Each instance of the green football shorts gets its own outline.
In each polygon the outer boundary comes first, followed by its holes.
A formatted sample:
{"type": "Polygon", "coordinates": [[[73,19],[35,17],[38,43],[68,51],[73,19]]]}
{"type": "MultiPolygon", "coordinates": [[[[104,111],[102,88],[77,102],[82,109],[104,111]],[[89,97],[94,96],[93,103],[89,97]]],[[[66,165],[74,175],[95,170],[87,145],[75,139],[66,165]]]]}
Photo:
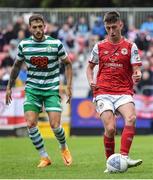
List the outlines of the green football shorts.
{"type": "Polygon", "coordinates": [[[26,88],[25,93],[24,110],[24,112],[28,111],[32,111],[40,113],[39,112],[43,111],[42,110],[43,105],[46,111],[47,112],[61,112],[62,110],[61,101],[61,97],[60,99],[59,93],[53,94],[52,95],[51,90],[38,90],[34,89],[26,88]]]}

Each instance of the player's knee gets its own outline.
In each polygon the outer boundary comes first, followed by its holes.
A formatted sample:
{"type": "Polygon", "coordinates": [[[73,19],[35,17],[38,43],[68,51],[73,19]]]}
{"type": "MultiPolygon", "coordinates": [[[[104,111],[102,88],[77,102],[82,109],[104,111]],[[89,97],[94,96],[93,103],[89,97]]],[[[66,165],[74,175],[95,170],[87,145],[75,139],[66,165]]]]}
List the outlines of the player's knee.
{"type": "Polygon", "coordinates": [[[115,127],[111,126],[109,126],[108,128],[107,126],[106,133],[108,136],[109,137],[113,137],[115,135],[116,131],[115,127]]]}
{"type": "Polygon", "coordinates": [[[136,115],[134,114],[129,116],[126,118],[126,124],[129,125],[134,125],[136,120],[136,115]]]}
{"type": "Polygon", "coordinates": [[[30,128],[34,127],[38,124],[36,122],[32,121],[27,121],[27,127],[30,128]]]}
{"type": "Polygon", "coordinates": [[[50,122],[51,128],[55,129],[53,128],[57,128],[61,125],[57,122],[51,122],[51,124],[50,122]]]}
{"type": "Polygon", "coordinates": [[[30,128],[35,127],[37,124],[37,120],[38,116],[37,113],[33,112],[26,112],[25,115],[25,119],[27,123],[27,127],[30,128]]]}

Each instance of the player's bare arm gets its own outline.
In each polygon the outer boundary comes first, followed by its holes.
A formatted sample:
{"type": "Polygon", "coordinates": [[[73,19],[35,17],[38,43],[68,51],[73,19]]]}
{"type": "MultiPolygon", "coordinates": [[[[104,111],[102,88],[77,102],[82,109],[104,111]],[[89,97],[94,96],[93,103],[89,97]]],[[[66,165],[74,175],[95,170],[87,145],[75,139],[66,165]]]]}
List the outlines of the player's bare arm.
{"type": "Polygon", "coordinates": [[[141,66],[133,66],[133,73],[132,77],[134,84],[138,83],[141,79],[142,75],[141,70],[141,66]]]}
{"type": "Polygon", "coordinates": [[[10,73],[10,78],[7,86],[6,93],[6,97],[5,98],[7,106],[8,105],[10,104],[12,99],[11,95],[12,93],[11,89],[13,86],[18,75],[22,65],[23,61],[20,61],[16,60],[12,68],[11,75],[10,73]]]}
{"type": "Polygon", "coordinates": [[[90,86],[92,90],[96,87],[96,85],[93,79],[93,71],[95,66],[96,65],[92,63],[88,63],[87,70],[86,75],[87,73],[87,78],[90,86]]]}
{"type": "Polygon", "coordinates": [[[67,56],[64,60],[65,68],[65,72],[67,83],[67,89],[66,93],[68,98],[67,101],[67,103],[70,103],[72,95],[72,65],[70,60],[67,56]]]}

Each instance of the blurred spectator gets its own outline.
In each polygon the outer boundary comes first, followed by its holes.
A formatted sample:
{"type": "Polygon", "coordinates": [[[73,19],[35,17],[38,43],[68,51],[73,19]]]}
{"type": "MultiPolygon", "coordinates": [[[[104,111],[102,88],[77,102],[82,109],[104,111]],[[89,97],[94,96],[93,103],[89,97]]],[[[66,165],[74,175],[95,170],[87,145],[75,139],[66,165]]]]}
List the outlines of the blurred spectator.
{"type": "Polygon", "coordinates": [[[74,33],[75,27],[74,17],[72,16],[68,16],[66,22],[69,27],[69,29],[73,31],[74,33]]]}
{"type": "Polygon", "coordinates": [[[146,55],[147,53],[147,57],[150,64],[150,69],[153,73],[153,42],[151,42],[147,52],[146,55]]]}
{"type": "Polygon", "coordinates": [[[138,48],[138,49],[142,50],[147,51],[151,40],[149,37],[148,39],[145,32],[139,32],[136,37],[135,42],[138,48]]]}
{"type": "Polygon", "coordinates": [[[130,41],[134,42],[137,37],[138,32],[139,30],[134,27],[136,26],[130,26],[127,33],[127,37],[130,41]]]}
{"type": "Polygon", "coordinates": [[[88,24],[85,18],[86,17],[81,17],[80,16],[79,21],[76,26],[76,34],[77,36],[81,36],[85,38],[87,40],[89,36],[89,33],[90,29],[88,24]]]}
{"type": "Polygon", "coordinates": [[[88,42],[87,43],[84,37],[85,36],[81,36],[81,35],[77,37],[76,40],[76,53],[79,54],[84,53],[84,50],[87,48],[88,42]]]}
{"type": "Polygon", "coordinates": [[[105,35],[106,35],[106,33],[104,25],[102,21],[102,18],[100,17],[98,17],[94,24],[93,28],[92,29],[92,34],[98,36],[99,41],[100,40],[103,40],[105,35]]]}
{"type": "MultiPolygon", "coordinates": [[[[28,25],[24,23],[23,25],[22,23],[20,30],[19,29],[18,34],[19,34],[19,30],[20,31],[24,31],[24,36],[27,38],[31,35],[28,28],[28,25]]],[[[18,38],[19,35],[17,37],[18,38]]]]}
{"type": "Polygon", "coordinates": [[[14,25],[13,29],[15,36],[16,34],[15,38],[17,38],[18,31],[19,32],[22,28],[25,23],[24,20],[25,19],[21,16],[20,15],[17,19],[15,24],[14,25]]]}
{"type": "Polygon", "coordinates": [[[144,22],[142,24],[140,28],[140,31],[144,32],[151,36],[153,39],[153,15],[148,15],[147,18],[148,19],[144,22]]]}
{"type": "Polygon", "coordinates": [[[8,24],[4,34],[4,38],[5,44],[9,44],[9,43],[11,39],[15,39],[16,37],[15,33],[14,35],[13,25],[9,24],[9,26],[8,24]]]}
{"type": "Polygon", "coordinates": [[[128,27],[125,19],[123,19],[122,22],[123,27],[122,30],[122,35],[127,38],[128,36],[128,27]]]}
{"type": "Polygon", "coordinates": [[[153,54],[152,54],[149,59],[150,65],[150,69],[153,73],[153,54]]]}
{"type": "Polygon", "coordinates": [[[140,82],[139,82],[137,86],[140,92],[143,93],[143,94],[148,96],[153,95],[153,89],[151,87],[153,84],[153,73],[150,69],[150,62],[146,60],[144,60],[143,62],[142,60],[143,65],[142,68],[143,66],[142,73],[142,78],[140,82]]]}
{"type": "Polygon", "coordinates": [[[18,43],[25,38],[26,38],[25,33],[25,31],[21,29],[21,30],[18,31],[17,37],[17,41],[18,43]]]}
{"type": "Polygon", "coordinates": [[[8,53],[7,55],[2,62],[0,68],[1,74],[0,72],[1,76],[0,78],[1,88],[0,86],[1,89],[5,89],[7,85],[8,81],[10,77],[11,68],[14,62],[12,58],[11,59],[8,53]]]}
{"type": "Polygon", "coordinates": [[[9,52],[8,52],[6,56],[3,60],[1,64],[1,67],[5,68],[10,67],[12,67],[14,62],[14,60],[10,57],[9,52]]]}
{"type": "Polygon", "coordinates": [[[4,44],[4,36],[0,27],[0,52],[2,52],[4,44]]]}
{"type": "Polygon", "coordinates": [[[89,40],[91,32],[90,33],[89,23],[88,25],[87,21],[85,17],[80,17],[78,23],[77,22],[75,33],[76,31],[76,39],[77,53],[85,53],[85,52],[88,48],[89,44],[89,40]]]}
{"type": "Polygon", "coordinates": [[[58,34],[59,28],[58,24],[48,23],[46,23],[46,34],[56,39],[58,38],[58,34]]]}
{"type": "Polygon", "coordinates": [[[95,36],[90,36],[89,43],[89,50],[92,50],[94,46],[99,40],[99,36],[97,36],[93,35],[95,36]]]}
{"type": "Polygon", "coordinates": [[[73,31],[69,29],[68,23],[67,25],[66,23],[61,27],[63,28],[59,30],[58,37],[63,43],[65,47],[67,50],[68,51],[70,50],[68,49],[74,48],[74,43],[75,37],[73,31]]]}
{"type": "Polygon", "coordinates": [[[17,49],[18,41],[14,39],[12,39],[9,44],[10,45],[9,48],[9,55],[11,59],[15,60],[17,53],[17,49]]]}
{"type": "Polygon", "coordinates": [[[149,46],[148,50],[150,53],[151,56],[153,53],[153,42],[152,40],[149,46]]]}

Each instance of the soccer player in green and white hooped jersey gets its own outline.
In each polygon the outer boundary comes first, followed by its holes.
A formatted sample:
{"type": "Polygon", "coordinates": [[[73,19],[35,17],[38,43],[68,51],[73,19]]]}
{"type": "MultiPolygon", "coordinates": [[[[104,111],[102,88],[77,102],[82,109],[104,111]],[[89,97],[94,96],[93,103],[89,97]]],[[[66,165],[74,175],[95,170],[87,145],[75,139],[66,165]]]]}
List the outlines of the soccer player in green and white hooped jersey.
{"type": "Polygon", "coordinates": [[[61,109],[61,100],[59,94],[59,59],[65,64],[67,84],[67,94],[68,98],[67,103],[70,103],[72,92],[72,66],[70,61],[60,40],[54,39],[44,34],[45,25],[44,20],[42,15],[38,14],[33,14],[29,19],[29,29],[32,35],[31,37],[23,40],[19,43],[18,48],[18,53],[17,58],[14,64],[11,72],[10,79],[7,86],[6,93],[6,104],[10,104],[12,99],[10,94],[12,93],[11,89],[14,84],[24,61],[26,63],[28,71],[28,75],[25,88],[25,98],[24,107],[25,117],[27,124],[29,135],[34,145],[38,151],[41,157],[40,162],[37,167],[42,168],[47,166],[51,164],[51,161],[45,149],[43,140],[39,131],[37,127],[37,123],[38,115],[42,108],[43,104],[44,104],[45,109],[48,114],[51,127],[59,143],[61,148],[61,152],[64,163],[68,166],[72,164],[72,158],[66,142],[64,130],[60,124],[62,107],[61,109]]]}

